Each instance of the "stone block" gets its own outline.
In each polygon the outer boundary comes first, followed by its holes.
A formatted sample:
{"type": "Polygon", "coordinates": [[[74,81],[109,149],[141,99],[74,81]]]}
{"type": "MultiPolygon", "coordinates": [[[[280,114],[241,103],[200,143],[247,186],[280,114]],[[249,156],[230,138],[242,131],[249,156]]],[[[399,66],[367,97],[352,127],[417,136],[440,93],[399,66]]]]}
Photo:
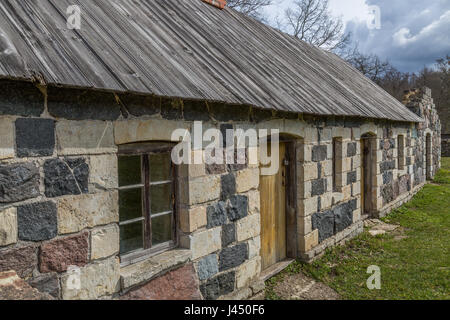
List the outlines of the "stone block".
{"type": "Polygon", "coordinates": [[[327,146],[325,145],[322,145],[318,146],[314,146],[312,149],[312,161],[315,162],[319,162],[323,161],[327,159],[327,146]]]}
{"type": "Polygon", "coordinates": [[[81,158],[75,159],[53,159],[45,161],[44,166],[44,171],[45,177],[44,181],[45,185],[45,195],[50,198],[66,195],[78,195],[84,193],[88,193],[89,171],[89,167],[87,164],[85,159],[81,158]]]}
{"type": "Polygon", "coordinates": [[[101,259],[117,254],[119,251],[120,238],[119,237],[119,229],[118,225],[114,224],[109,226],[95,229],[91,232],[91,260],[101,259]]]}
{"type": "Polygon", "coordinates": [[[357,171],[351,171],[353,172],[348,172],[347,175],[347,183],[348,185],[357,182],[357,171]]]}
{"type": "Polygon", "coordinates": [[[236,285],[237,289],[240,289],[246,287],[250,284],[252,280],[259,276],[259,275],[261,271],[261,259],[262,258],[258,257],[246,262],[237,269],[236,274],[236,285]]]}
{"type": "Polygon", "coordinates": [[[39,117],[44,111],[44,96],[41,91],[37,88],[35,84],[9,80],[0,80],[0,86],[2,90],[0,93],[0,115],[17,115],[26,117],[30,116],[39,117]]]}
{"type": "Polygon", "coordinates": [[[15,153],[15,148],[14,125],[13,118],[7,117],[0,117],[0,160],[6,159],[13,158],[15,153]]]}
{"type": "Polygon", "coordinates": [[[120,287],[120,266],[119,259],[115,258],[110,258],[110,259],[87,265],[80,270],[80,288],[70,285],[74,279],[74,275],[70,273],[63,275],[61,279],[62,298],[65,300],[94,300],[107,295],[111,295],[119,291],[120,287]]]}
{"type": "Polygon", "coordinates": [[[219,201],[219,202],[213,205],[208,206],[207,209],[207,228],[210,229],[216,227],[221,226],[227,223],[228,222],[227,213],[227,206],[225,202],[219,201]]]}
{"type": "Polygon", "coordinates": [[[56,122],[56,133],[58,154],[66,156],[69,155],[87,155],[92,154],[117,153],[117,147],[114,142],[113,126],[111,122],[97,121],[63,121],[65,120],[56,122]]]}
{"type": "Polygon", "coordinates": [[[356,210],[356,202],[353,206],[351,201],[346,203],[338,206],[333,210],[335,217],[335,233],[338,233],[344,230],[353,224],[353,211],[356,210]]]}
{"type": "Polygon", "coordinates": [[[246,217],[248,214],[248,198],[247,196],[239,195],[235,195],[230,198],[230,205],[228,208],[228,217],[230,221],[236,221],[246,217]]]}
{"type": "Polygon", "coordinates": [[[146,141],[166,141],[179,142],[179,137],[172,137],[172,134],[177,130],[190,129],[190,125],[188,122],[156,119],[148,119],[144,120],[132,120],[116,121],[114,124],[115,143],[118,145],[122,144],[146,141]]]}
{"type": "Polygon", "coordinates": [[[248,243],[249,259],[252,259],[260,255],[261,245],[261,237],[259,236],[249,240],[248,243]]]}
{"type": "Polygon", "coordinates": [[[219,270],[224,271],[241,265],[244,261],[248,259],[248,247],[246,243],[242,243],[231,247],[224,248],[219,254],[219,270]]]}
{"type": "Polygon", "coordinates": [[[352,157],[356,156],[357,152],[357,144],[356,142],[352,142],[347,144],[347,157],[352,157]]]}
{"type": "Polygon", "coordinates": [[[232,272],[225,273],[218,276],[209,280],[205,283],[200,286],[200,290],[202,294],[204,299],[209,300],[214,300],[222,296],[230,293],[234,291],[235,287],[236,279],[236,275],[235,271],[230,271],[232,272]]]}
{"type": "Polygon", "coordinates": [[[39,170],[33,163],[17,163],[19,164],[5,165],[0,165],[0,203],[8,203],[17,202],[33,198],[39,195],[39,183],[40,177],[39,170]]]}
{"type": "Polygon", "coordinates": [[[303,252],[307,252],[311,250],[319,244],[319,229],[318,231],[317,229],[306,235],[302,236],[299,237],[299,247],[302,253],[303,252]]]}
{"type": "Polygon", "coordinates": [[[47,92],[47,105],[49,113],[56,118],[61,118],[69,120],[98,120],[109,121],[116,120],[121,114],[120,107],[115,98],[114,94],[109,92],[91,91],[87,91],[83,89],[73,89],[53,87],[48,87],[47,92]]]}
{"type": "Polygon", "coordinates": [[[247,169],[236,173],[236,190],[239,194],[240,193],[246,192],[253,189],[257,189],[259,186],[259,168],[255,168],[253,169],[247,169]]]}
{"type": "Polygon", "coordinates": [[[185,194],[182,194],[182,203],[185,205],[192,205],[201,204],[219,199],[221,190],[221,185],[220,176],[206,176],[189,180],[189,185],[188,190],[184,190],[185,194]]]}
{"type": "Polygon", "coordinates": [[[219,227],[213,229],[197,232],[188,236],[182,237],[181,242],[183,248],[187,248],[191,250],[192,254],[192,259],[194,260],[208,255],[221,249],[221,228],[219,227]]]}
{"type": "Polygon", "coordinates": [[[241,219],[236,223],[237,239],[239,242],[243,241],[259,236],[261,231],[261,226],[260,215],[251,215],[241,219]]]}
{"type": "Polygon", "coordinates": [[[319,235],[319,242],[322,242],[327,239],[333,236],[334,234],[334,215],[333,211],[326,211],[321,213],[317,213],[312,216],[312,226],[313,230],[314,230],[318,229],[319,235]]]}
{"type": "Polygon", "coordinates": [[[17,211],[16,208],[10,208],[0,212],[0,247],[5,246],[16,243],[18,240],[17,211]]]}
{"type": "Polygon", "coordinates": [[[157,278],[152,280],[138,289],[130,291],[120,298],[122,300],[201,300],[201,295],[199,289],[198,278],[192,264],[188,264],[180,268],[172,271],[171,271],[157,278]]]}
{"type": "Polygon", "coordinates": [[[58,206],[58,230],[59,234],[64,234],[75,233],[87,228],[91,228],[98,226],[114,223],[119,221],[118,196],[117,190],[114,192],[107,192],[90,195],[75,196],[71,196],[58,199],[57,208],[58,206]]]}
{"type": "Polygon", "coordinates": [[[118,187],[118,161],[116,155],[100,155],[96,156],[90,156],[90,166],[89,183],[92,187],[92,189],[105,190],[114,189],[118,187]]]}
{"type": "Polygon", "coordinates": [[[40,252],[40,270],[42,273],[55,272],[66,272],[70,266],[75,266],[82,267],[88,263],[89,245],[89,233],[86,232],[81,234],[63,238],[42,244],[40,252]]]}
{"type": "Polygon", "coordinates": [[[317,180],[313,180],[311,186],[311,194],[312,196],[316,196],[324,194],[327,190],[327,179],[319,179],[317,180]]]}
{"type": "Polygon", "coordinates": [[[318,178],[318,168],[317,163],[307,163],[303,164],[303,170],[300,170],[299,174],[303,177],[304,181],[308,181],[313,180],[318,178]]]}
{"type": "Polygon", "coordinates": [[[55,203],[49,201],[49,202],[34,203],[20,206],[17,209],[18,235],[20,240],[27,241],[38,241],[49,240],[57,236],[57,209],[55,203]]]}
{"type": "Polygon", "coordinates": [[[306,235],[312,232],[312,221],[311,216],[306,216],[308,217],[303,217],[298,220],[298,235],[301,236],[306,235]]]}
{"type": "Polygon", "coordinates": [[[46,274],[35,277],[29,280],[28,283],[30,286],[36,289],[40,292],[51,294],[50,295],[58,300],[60,296],[60,291],[58,275],[55,273],[49,273],[51,274],[46,274]]]}
{"type": "Polygon", "coordinates": [[[198,276],[201,281],[209,279],[216,275],[219,271],[218,262],[218,258],[216,254],[212,254],[198,261],[196,265],[197,271],[198,276]]]}
{"type": "Polygon", "coordinates": [[[231,174],[221,176],[221,198],[222,200],[226,200],[235,194],[236,194],[236,179],[233,173],[229,173],[231,174]]]}
{"type": "Polygon", "coordinates": [[[181,209],[180,216],[180,227],[183,232],[187,233],[191,233],[207,225],[207,209],[204,205],[199,207],[196,207],[188,209],[186,208],[181,209]]]}
{"type": "Polygon", "coordinates": [[[30,118],[18,118],[15,123],[16,133],[16,144],[18,157],[32,157],[49,156],[53,155],[55,144],[55,123],[53,119],[30,118]]]}
{"type": "Polygon", "coordinates": [[[248,214],[250,215],[255,214],[259,214],[260,212],[260,194],[259,190],[253,190],[248,193],[249,210],[248,214]]]}
{"type": "Polygon", "coordinates": [[[38,263],[38,259],[37,254],[38,250],[36,247],[28,246],[23,247],[4,250],[0,251],[0,272],[3,272],[12,270],[16,271],[18,275],[22,278],[27,278],[31,276],[38,263]]]}
{"type": "Polygon", "coordinates": [[[236,226],[233,222],[232,224],[228,224],[223,226],[222,229],[222,248],[224,248],[233,243],[236,241],[236,226]]]}

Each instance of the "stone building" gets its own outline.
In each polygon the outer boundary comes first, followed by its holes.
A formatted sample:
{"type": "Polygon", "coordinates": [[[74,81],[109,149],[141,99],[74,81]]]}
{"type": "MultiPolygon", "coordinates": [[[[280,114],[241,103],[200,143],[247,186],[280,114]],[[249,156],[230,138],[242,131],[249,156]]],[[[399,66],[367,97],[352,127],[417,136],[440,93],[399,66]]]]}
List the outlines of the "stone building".
{"type": "MultiPolygon", "coordinates": [[[[246,299],[264,290],[261,275],[268,276],[286,259],[313,260],[328,247],[340,244],[362,232],[364,218],[382,216],[411,198],[440,167],[440,124],[427,88],[408,92],[404,106],[335,55],[310,46],[228,8],[221,9],[200,0],[156,0],[149,3],[120,0],[94,2],[81,0],[81,29],[68,29],[65,5],[59,1],[5,0],[0,9],[0,210],[0,272],[14,272],[33,287],[58,299],[246,299]],[[248,161],[262,147],[257,143],[246,144],[242,160],[226,164],[173,165],[170,155],[178,141],[171,134],[180,128],[193,132],[194,122],[200,120],[204,129],[279,129],[281,169],[272,175],[260,175],[262,165],[248,161]]],[[[192,156],[204,157],[203,145],[192,150],[192,156]]]]}

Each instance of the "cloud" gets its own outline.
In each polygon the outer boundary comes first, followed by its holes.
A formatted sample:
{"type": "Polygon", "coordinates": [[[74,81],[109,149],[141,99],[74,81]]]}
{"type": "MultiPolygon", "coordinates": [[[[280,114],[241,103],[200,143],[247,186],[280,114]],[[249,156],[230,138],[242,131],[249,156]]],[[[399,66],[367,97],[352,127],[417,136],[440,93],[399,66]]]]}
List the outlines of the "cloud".
{"type": "Polygon", "coordinates": [[[396,67],[403,71],[415,72],[426,66],[434,64],[435,60],[450,53],[450,1],[437,0],[433,1],[411,0],[367,0],[366,5],[379,5],[381,12],[381,29],[368,30],[366,22],[354,19],[347,23],[347,30],[353,32],[354,40],[359,43],[360,50],[366,53],[374,53],[385,59],[389,59],[396,67]]]}

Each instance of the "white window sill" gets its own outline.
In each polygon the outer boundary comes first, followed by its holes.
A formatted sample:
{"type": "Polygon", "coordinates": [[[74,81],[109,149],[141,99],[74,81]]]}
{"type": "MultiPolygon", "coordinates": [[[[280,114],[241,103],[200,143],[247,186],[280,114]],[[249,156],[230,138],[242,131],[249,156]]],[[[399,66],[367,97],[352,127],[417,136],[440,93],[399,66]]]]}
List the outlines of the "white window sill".
{"type": "Polygon", "coordinates": [[[191,251],[184,249],[174,249],[148,258],[136,263],[121,268],[120,272],[121,278],[121,284],[122,290],[126,290],[149,281],[161,274],[187,262],[191,259],[191,251]]]}

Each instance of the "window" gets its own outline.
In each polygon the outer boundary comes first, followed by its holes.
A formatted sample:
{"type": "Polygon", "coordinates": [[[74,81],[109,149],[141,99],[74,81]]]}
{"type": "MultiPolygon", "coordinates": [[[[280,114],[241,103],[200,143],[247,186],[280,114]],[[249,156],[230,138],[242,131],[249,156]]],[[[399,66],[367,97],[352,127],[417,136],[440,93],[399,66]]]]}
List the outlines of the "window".
{"type": "Polygon", "coordinates": [[[398,137],[398,169],[400,170],[404,170],[405,163],[404,144],[404,136],[400,135],[398,137]]]}
{"type": "Polygon", "coordinates": [[[168,249],[175,245],[175,185],[174,181],[175,173],[175,168],[171,160],[171,150],[172,146],[164,144],[139,144],[120,146],[119,151],[118,166],[119,180],[120,250],[121,256],[131,256],[136,257],[168,249]]]}
{"type": "Polygon", "coordinates": [[[342,149],[342,138],[333,138],[333,145],[332,168],[333,188],[333,192],[339,192],[341,191],[342,183],[342,156],[343,158],[342,149]]]}

